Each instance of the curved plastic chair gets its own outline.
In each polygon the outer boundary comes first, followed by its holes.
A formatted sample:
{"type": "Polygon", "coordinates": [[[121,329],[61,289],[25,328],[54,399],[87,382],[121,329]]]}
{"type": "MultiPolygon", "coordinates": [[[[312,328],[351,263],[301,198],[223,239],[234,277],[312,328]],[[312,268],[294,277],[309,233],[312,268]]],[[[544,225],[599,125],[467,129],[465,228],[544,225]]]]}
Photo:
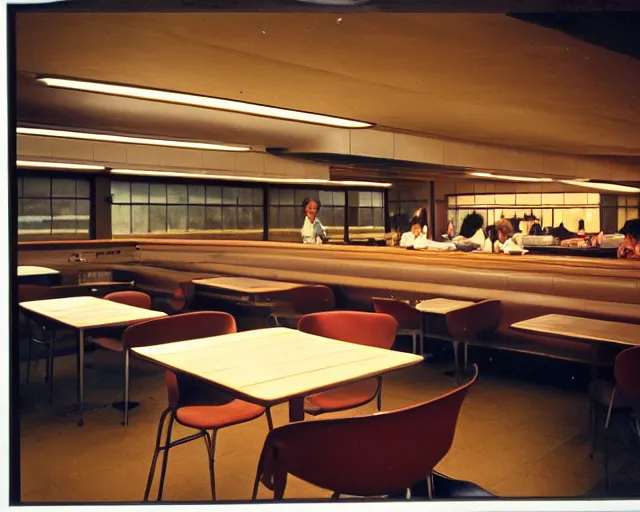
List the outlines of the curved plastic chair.
{"type": "MultiPolygon", "coordinates": [[[[398,324],[392,316],[386,314],[351,311],[332,311],[311,314],[301,317],[298,323],[298,329],[303,332],[342,341],[387,349],[391,349],[395,340],[398,324]]],[[[364,380],[312,395],[305,400],[305,412],[314,416],[325,413],[341,411],[358,407],[366,404],[377,398],[377,408],[379,412],[382,406],[381,399],[382,375],[378,377],[364,380]]]]}
{"type": "MultiPolygon", "coordinates": [[[[604,449],[604,464],[605,490],[608,491],[610,486],[609,469],[609,452],[610,436],[609,427],[612,415],[615,409],[622,411],[631,411],[640,404],[640,347],[633,347],[624,350],[617,355],[614,366],[615,386],[601,381],[595,381],[590,388],[591,396],[592,431],[593,439],[591,457],[595,450],[597,439],[597,411],[596,406],[598,402],[607,406],[607,414],[605,422],[604,449]]],[[[640,436],[640,431],[637,417],[634,417],[637,432],[640,436]]]]}
{"type": "Polygon", "coordinates": [[[459,345],[462,344],[464,352],[463,367],[465,372],[468,364],[468,345],[476,341],[484,335],[494,332],[499,325],[502,315],[501,301],[497,300],[485,300],[450,312],[445,315],[445,319],[447,328],[452,337],[453,346],[456,370],[456,377],[459,384],[460,377],[459,350],[459,345]]]}
{"type": "MultiPolygon", "coordinates": [[[[31,378],[32,354],[33,345],[46,346],[48,350],[47,357],[47,366],[45,380],[49,385],[49,403],[52,403],[53,395],[53,374],[56,328],[54,323],[49,324],[45,318],[39,317],[37,321],[29,315],[23,315],[25,321],[26,333],[28,340],[28,358],[26,372],[26,381],[29,385],[31,378]],[[36,335],[31,327],[35,324],[40,329],[40,335],[36,335]]],[[[18,292],[18,302],[22,302],[44,300],[56,298],[56,294],[50,287],[34,284],[20,284],[18,292]]]]}
{"type": "MultiPolygon", "coordinates": [[[[123,393],[124,397],[123,408],[123,425],[128,426],[129,404],[129,387],[130,365],[130,352],[129,348],[123,341],[120,335],[121,329],[114,330],[107,330],[106,332],[115,334],[113,336],[109,335],[92,337],[91,341],[96,344],[110,350],[123,353],[124,361],[124,386],[123,393]]],[[[123,291],[110,293],[103,299],[131,306],[146,309],[151,309],[151,298],[148,294],[137,291],[123,291]]]]}
{"type": "Polygon", "coordinates": [[[291,289],[288,293],[291,304],[291,310],[274,312],[267,318],[267,326],[272,327],[295,327],[301,316],[308,314],[319,312],[330,311],[335,309],[335,297],[330,287],[323,285],[306,285],[291,289]]]}
{"type": "Polygon", "coordinates": [[[474,365],[475,374],[468,383],[437,398],[403,409],[359,417],[310,421],[287,424],[272,431],[267,437],[260,458],[253,493],[254,501],[260,482],[274,492],[274,500],[283,499],[289,473],[311,484],[333,491],[335,499],[343,494],[364,497],[396,495],[404,492],[421,479],[428,479],[435,467],[449,451],[453,441],[460,409],[469,388],[477,379],[477,366],[474,365]]]}
{"type": "Polygon", "coordinates": [[[373,304],[376,312],[391,315],[398,323],[397,335],[408,335],[412,337],[413,343],[413,353],[418,354],[423,354],[423,330],[422,326],[421,313],[416,309],[407,303],[400,300],[387,298],[373,298],[373,304]],[[420,343],[418,347],[418,339],[420,343]]]}
{"type": "MultiPolygon", "coordinates": [[[[200,379],[184,374],[166,371],[166,380],[168,395],[168,406],[163,412],[160,418],[153,457],[143,500],[148,502],[159,454],[163,451],[163,458],[157,500],[161,502],[168,460],[168,453],[171,448],[199,438],[204,438],[208,454],[212,499],[216,500],[214,462],[216,438],[217,431],[223,428],[253,420],[266,413],[269,430],[273,428],[270,411],[261,406],[235,399],[219,391],[213,386],[200,379]],[[175,423],[198,430],[197,433],[172,441],[171,438],[172,428],[175,423]],[[163,427],[167,418],[169,418],[165,441],[161,447],[163,427]]],[[[236,324],[232,315],[222,312],[203,311],[186,313],[151,320],[128,327],[123,336],[125,344],[129,347],[156,345],[194,339],[212,337],[236,332],[236,324]]]]}

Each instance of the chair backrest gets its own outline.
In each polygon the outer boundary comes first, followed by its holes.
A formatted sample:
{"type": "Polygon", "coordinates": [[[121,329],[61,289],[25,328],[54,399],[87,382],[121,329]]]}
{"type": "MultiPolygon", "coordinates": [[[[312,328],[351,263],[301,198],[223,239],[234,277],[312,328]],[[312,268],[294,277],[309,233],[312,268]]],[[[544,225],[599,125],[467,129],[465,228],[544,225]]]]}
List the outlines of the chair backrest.
{"type": "MultiPolygon", "coordinates": [[[[225,312],[201,311],[186,313],[154,319],[129,326],[124,332],[123,339],[125,346],[130,347],[157,345],[175,342],[223,335],[237,332],[236,323],[233,316],[225,312]]],[[[176,374],[168,369],[165,374],[168,394],[169,405],[174,408],[190,400],[188,396],[200,394],[202,389],[208,387],[197,379],[186,375],[176,374]]]]}
{"type": "Polygon", "coordinates": [[[46,286],[31,284],[19,284],[18,295],[18,302],[22,302],[42,300],[56,298],[56,294],[50,287],[46,286]]]}
{"type": "Polygon", "coordinates": [[[335,297],[330,287],[323,285],[309,285],[291,289],[289,293],[295,313],[300,314],[308,314],[317,312],[330,311],[335,309],[335,297]]]}
{"type": "Polygon", "coordinates": [[[151,309],[152,299],[148,294],[137,291],[127,290],[129,291],[121,291],[109,293],[103,297],[103,299],[131,306],[147,309],[151,309]]]}
{"type": "Polygon", "coordinates": [[[446,314],[446,323],[448,331],[456,341],[469,341],[483,334],[492,332],[496,330],[500,323],[502,312],[501,302],[498,300],[485,300],[457,310],[452,311],[446,314]]]}
{"type": "Polygon", "coordinates": [[[374,308],[377,313],[382,313],[390,315],[394,317],[398,323],[400,328],[409,329],[420,329],[421,313],[409,304],[400,300],[388,298],[378,298],[374,297],[373,302],[374,308]]]}
{"type": "Polygon", "coordinates": [[[330,311],[305,315],[298,320],[298,329],[304,332],[337,340],[375,347],[390,349],[395,341],[398,324],[392,316],[386,314],[352,311],[330,311]]]}
{"type": "Polygon", "coordinates": [[[342,494],[361,496],[377,496],[400,492],[431,473],[436,465],[448,452],[453,442],[459,412],[469,387],[477,380],[478,369],[474,364],[475,376],[466,384],[437,398],[404,409],[367,416],[292,423],[275,429],[267,436],[261,456],[262,470],[261,481],[273,491],[277,500],[282,498],[286,484],[287,474],[291,474],[314,485],[342,494]]]}
{"type": "Polygon", "coordinates": [[[636,400],[640,400],[640,347],[633,347],[624,350],[618,354],[615,361],[614,370],[615,377],[618,387],[622,390],[624,394],[636,400]]]}

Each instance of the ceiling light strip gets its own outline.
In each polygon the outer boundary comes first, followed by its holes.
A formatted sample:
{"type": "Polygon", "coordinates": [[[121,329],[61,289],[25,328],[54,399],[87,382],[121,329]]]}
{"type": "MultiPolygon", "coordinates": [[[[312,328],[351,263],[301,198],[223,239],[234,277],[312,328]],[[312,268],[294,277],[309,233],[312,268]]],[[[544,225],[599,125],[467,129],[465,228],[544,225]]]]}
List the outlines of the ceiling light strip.
{"type": "Polygon", "coordinates": [[[106,168],[100,165],[80,164],[76,163],[56,162],[40,161],[18,160],[16,162],[17,167],[22,168],[32,168],[55,169],[82,170],[105,170],[106,168]]]}
{"type": "Polygon", "coordinates": [[[497,179],[513,181],[530,182],[551,182],[554,181],[550,178],[546,178],[526,177],[522,176],[500,175],[484,172],[468,172],[467,174],[472,176],[491,179],[497,179]]]}
{"type": "Polygon", "coordinates": [[[189,149],[241,152],[250,151],[251,147],[218,144],[156,139],[104,134],[79,132],[53,129],[22,127],[17,127],[17,134],[75,139],[132,144],[148,145],[189,149]]]}
{"type": "Polygon", "coordinates": [[[560,180],[560,182],[566,184],[586,188],[609,191],[615,192],[630,193],[640,193],[640,188],[623,185],[616,184],[612,183],[592,182],[579,180],[560,180]]]}
{"type": "Polygon", "coordinates": [[[127,97],[200,107],[279,119],[352,129],[373,127],[373,124],[355,120],[287,109],[214,97],[196,95],[124,85],[51,77],[41,77],[36,80],[52,87],[99,93],[127,97]]]}
{"type": "Polygon", "coordinates": [[[293,184],[307,185],[312,184],[332,186],[359,187],[364,187],[387,188],[392,187],[392,183],[373,182],[361,181],[335,181],[323,179],[299,178],[275,178],[248,176],[226,175],[218,175],[194,173],[187,173],[167,171],[161,171],[130,169],[111,169],[109,173],[114,174],[141,176],[166,177],[176,178],[197,179],[232,181],[242,181],[262,183],[293,184]]]}

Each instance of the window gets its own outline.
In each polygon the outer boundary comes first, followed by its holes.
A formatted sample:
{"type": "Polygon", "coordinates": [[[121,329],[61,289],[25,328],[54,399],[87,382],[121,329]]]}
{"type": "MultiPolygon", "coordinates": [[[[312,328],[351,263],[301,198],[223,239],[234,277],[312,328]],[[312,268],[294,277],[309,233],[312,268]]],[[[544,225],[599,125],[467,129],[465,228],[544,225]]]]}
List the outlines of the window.
{"type": "Polygon", "coordinates": [[[412,216],[419,208],[428,207],[429,203],[428,193],[428,189],[417,186],[410,190],[395,188],[389,189],[388,196],[391,230],[398,229],[402,232],[408,231],[410,227],[408,224],[412,216]]]}
{"type": "Polygon", "coordinates": [[[18,178],[18,238],[46,238],[57,235],[62,235],[69,238],[90,238],[90,196],[91,182],[87,179],[50,177],[46,176],[23,176],[18,178]]]}
{"type": "Polygon", "coordinates": [[[353,240],[384,239],[385,230],[384,215],[384,193],[381,191],[348,191],[349,217],[349,239],[353,240]]]}
{"type": "Polygon", "coordinates": [[[562,222],[569,231],[577,232],[580,219],[585,221],[585,230],[590,233],[598,233],[601,229],[601,194],[592,193],[511,193],[504,194],[451,195],[447,197],[448,217],[453,221],[455,233],[459,232],[463,220],[466,215],[474,211],[483,216],[486,226],[492,225],[503,216],[509,219],[516,217],[520,219],[532,213],[537,217],[543,227],[558,227],[562,222]]]}
{"type": "Polygon", "coordinates": [[[173,183],[126,181],[111,181],[112,205],[112,235],[147,234],[184,234],[217,235],[216,238],[263,239],[263,189],[258,187],[206,184],[198,182],[186,183],[173,183]]]}
{"type": "Polygon", "coordinates": [[[333,242],[342,242],[344,238],[345,208],[345,191],[332,189],[304,189],[272,187],[270,191],[269,224],[269,240],[277,241],[300,242],[300,232],[305,218],[301,203],[308,197],[320,200],[320,210],[318,214],[318,218],[326,228],[329,239],[333,242]]]}

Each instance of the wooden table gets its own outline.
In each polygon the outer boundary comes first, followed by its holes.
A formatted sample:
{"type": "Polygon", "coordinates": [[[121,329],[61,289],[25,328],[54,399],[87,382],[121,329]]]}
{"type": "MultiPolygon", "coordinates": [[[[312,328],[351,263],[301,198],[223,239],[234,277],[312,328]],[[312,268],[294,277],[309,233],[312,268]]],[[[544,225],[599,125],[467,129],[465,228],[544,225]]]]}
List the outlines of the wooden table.
{"type": "Polygon", "coordinates": [[[170,369],[186,373],[213,383],[242,399],[265,406],[289,402],[289,421],[304,421],[304,398],[308,395],[419,363],[424,359],[420,356],[344,342],[309,334],[286,328],[267,328],[156,346],[132,348],[132,352],[170,369]]]}
{"type": "Polygon", "coordinates": [[[54,269],[38,266],[18,266],[17,269],[18,284],[31,284],[49,286],[59,284],[61,280],[61,275],[59,271],[54,269]]]}
{"type": "Polygon", "coordinates": [[[206,289],[219,299],[232,300],[248,303],[259,303],[261,298],[265,301],[269,301],[269,295],[283,293],[299,287],[305,286],[304,284],[260,279],[245,277],[235,277],[226,276],[203,279],[196,279],[192,281],[195,285],[206,289]]]}
{"type": "Polygon", "coordinates": [[[441,298],[436,298],[432,299],[426,300],[417,303],[414,308],[423,313],[444,315],[452,311],[472,305],[475,302],[469,301],[464,301],[441,298]]]}
{"type": "Polygon", "coordinates": [[[77,361],[78,377],[78,406],[80,413],[79,426],[83,426],[84,400],[84,351],[85,331],[97,328],[128,325],[145,320],[166,316],[166,313],[131,306],[89,296],[79,296],[44,300],[21,302],[19,306],[29,313],[63,325],[78,331],[78,357],[77,361]]]}
{"type": "Polygon", "coordinates": [[[567,339],[574,341],[589,343],[593,342],[600,343],[609,343],[632,346],[640,346],[640,325],[627,323],[601,320],[557,314],[549,314],[511,324],[511,328],[525,332],[539,334],[567,339]]]}

